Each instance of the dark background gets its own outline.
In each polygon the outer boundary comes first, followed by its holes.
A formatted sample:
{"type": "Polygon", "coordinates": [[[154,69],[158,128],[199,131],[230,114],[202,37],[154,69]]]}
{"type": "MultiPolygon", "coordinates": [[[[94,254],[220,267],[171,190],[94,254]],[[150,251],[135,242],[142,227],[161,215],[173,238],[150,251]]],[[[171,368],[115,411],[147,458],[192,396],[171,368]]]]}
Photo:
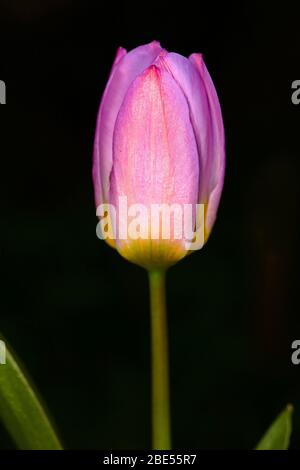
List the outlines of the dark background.
{"type": "MultiPolygon", "coordinates": [[[[177,6],[172,2],[75,2],[53,0],[33,1],[0,0],[0,77],[7,85],[7,104],[0,107],[1,201],[1,263],[0,330],[23,360],[49,408],[67,448],[150,448],[150,367],[148,291],[146,272],[123,259],[95,235],[96,222],[91,173],[92,148],[97,110],[117,47],[121,45],[129,50],[157,38],[166,49],[188,55],[193,52],[202,52],[217,89],[223,110],[227,144],[227,170],[224,192],[215,228],[207,245],[170,270],[167,283],[170,336],[173,434],[174,448],[252,448],[279,411],[290,401],[295,406],[292,448],[300,448],[300,367],[291,364],[291,342],[300,337],[298,266],[299,262],[299,139],[300,107],[291,103],[291,82],[299,78],[300,39],[299,12],[296,2],[182,2],[177,6]]],[[[14,448],[4,429],[0,428],[0,448],[14,448]]]]}

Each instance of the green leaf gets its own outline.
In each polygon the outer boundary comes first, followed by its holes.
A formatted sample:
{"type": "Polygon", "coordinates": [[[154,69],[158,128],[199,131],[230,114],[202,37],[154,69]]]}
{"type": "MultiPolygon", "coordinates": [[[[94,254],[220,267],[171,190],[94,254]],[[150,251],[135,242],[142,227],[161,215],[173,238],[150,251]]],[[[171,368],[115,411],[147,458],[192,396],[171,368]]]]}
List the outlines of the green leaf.
{"type": "Polygon", "coordinates": [[[255,449],[258,450],[287,450],[289,446],[291,431],[292,433],[292,418],[293,406],[289,404],[279,415],[276,419],[271,425],[257,445],[255,449]]]}
{"type": "Polygon", "coordinates": [[[17,362],[11,351],[3,341],[1,341],[0,348],[2,348],[2,353],[6,352],[5,363],[0,363],[0,419],[4,424],[12,438],[20,449],[43,450],[58,450],[62,449],[61,445],[42,405],[41,402],[21,367],[17,362]]]}

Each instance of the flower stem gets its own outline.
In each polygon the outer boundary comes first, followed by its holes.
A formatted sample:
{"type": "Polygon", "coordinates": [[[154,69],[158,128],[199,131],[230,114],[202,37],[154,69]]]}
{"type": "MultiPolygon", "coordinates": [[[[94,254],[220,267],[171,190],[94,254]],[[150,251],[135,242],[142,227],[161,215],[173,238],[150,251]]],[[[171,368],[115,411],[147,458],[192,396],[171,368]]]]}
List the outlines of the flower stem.
{"type": "Polygon", "coordinates": [[[167,320],[165,293],[165,271],[153,270],[149,272],[150,293],[151,315],[151,340],[152,362],[152,446],[154,450],[171,450],[170,412],[169,385],[168,341],[167,320]]]}

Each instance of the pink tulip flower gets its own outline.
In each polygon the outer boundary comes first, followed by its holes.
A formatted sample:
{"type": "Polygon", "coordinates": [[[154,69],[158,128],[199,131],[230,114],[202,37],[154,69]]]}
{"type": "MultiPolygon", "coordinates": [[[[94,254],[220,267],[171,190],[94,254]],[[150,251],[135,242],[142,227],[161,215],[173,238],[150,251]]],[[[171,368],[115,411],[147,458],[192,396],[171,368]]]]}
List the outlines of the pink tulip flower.
{"type": "MultiPolygon", "coordinates": [[[[119,48],[102,99],[98,115],[94,147],[93,176],[96,205],[106,204],[113,205],[118,213],[120,206],[119,198],[126,195],[128,207],[134,204],[142,204],[148,207],[154,204],[204,205],[204,235],[206,241],[214,224],[223,186],[225,166],[224,131],[221,110],[216,91],[201,54],[193,54],[188,58],[164,49],[155,41],[149,44],[138,47],[128,53],[123,48],[119,48]]],[[[175,239],[173,231],[168,240],[159,238],[137,239],[121,238],[115,219],[112,223],[114,237],[110,236],[107,241],[125,258],[149,269],[167,267],[185,256],[188,252],[182,239],[175,239]]],[[[197,214],[193,208],[193,223],[197,214]]]]}

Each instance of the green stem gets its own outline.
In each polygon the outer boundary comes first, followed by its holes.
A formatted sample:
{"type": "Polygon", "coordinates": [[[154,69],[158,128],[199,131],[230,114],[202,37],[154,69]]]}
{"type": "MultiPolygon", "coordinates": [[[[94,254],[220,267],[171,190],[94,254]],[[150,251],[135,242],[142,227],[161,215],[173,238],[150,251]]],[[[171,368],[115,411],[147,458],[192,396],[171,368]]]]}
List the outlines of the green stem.
{"type": "Polygon", "coordinates": [[[152,360],[152,446],[154,450],[171,450],[170,412],[169,381],[168,344],[167,319],[165,293],[165,271],[153,270],[149,272],[150,293],[151,315],[151,338],[152,360]]]}

